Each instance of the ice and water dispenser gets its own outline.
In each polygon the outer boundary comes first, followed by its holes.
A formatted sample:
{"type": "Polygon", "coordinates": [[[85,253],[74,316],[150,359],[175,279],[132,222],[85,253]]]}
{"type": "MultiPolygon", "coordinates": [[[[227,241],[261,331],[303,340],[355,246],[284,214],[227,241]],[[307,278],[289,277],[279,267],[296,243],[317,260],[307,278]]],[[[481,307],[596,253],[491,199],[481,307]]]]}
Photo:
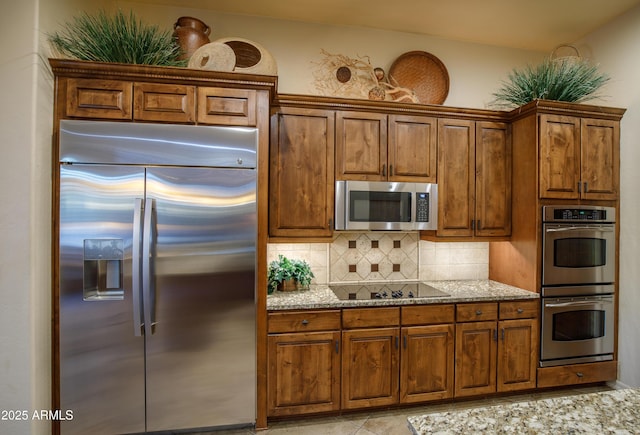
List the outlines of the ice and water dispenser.
{"type": "Polygon", "coordinates": [[[123,278],[123,264],[124,252],[122,239],[85,239],[83,253],[83,300],[124,299],[123,278]]]}

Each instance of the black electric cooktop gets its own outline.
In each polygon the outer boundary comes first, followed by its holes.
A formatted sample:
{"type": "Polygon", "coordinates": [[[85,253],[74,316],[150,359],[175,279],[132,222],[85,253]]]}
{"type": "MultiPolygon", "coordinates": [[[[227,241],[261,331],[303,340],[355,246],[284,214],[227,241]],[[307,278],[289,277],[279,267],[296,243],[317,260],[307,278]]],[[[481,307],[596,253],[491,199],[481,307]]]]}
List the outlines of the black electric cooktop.
{"type": "Polygon", "coordinates": [[[328,286],[336,295],[340,300],[359,300],[382,299],[399,299],[418,298],[441,297],[448,297],[450,295],[424,283],[419,282],[385,283],[332,284],[328,286]]]}

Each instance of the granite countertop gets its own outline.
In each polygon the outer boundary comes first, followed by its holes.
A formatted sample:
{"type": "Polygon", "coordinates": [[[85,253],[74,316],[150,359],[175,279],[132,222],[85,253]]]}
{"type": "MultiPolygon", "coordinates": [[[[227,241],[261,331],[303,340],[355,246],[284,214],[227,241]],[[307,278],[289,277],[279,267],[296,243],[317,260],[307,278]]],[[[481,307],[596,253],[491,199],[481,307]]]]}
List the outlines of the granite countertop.
{"type": "Polygon", "coordinates": [[[448,294],[450,296],[440,297],[393,299],[347,300],[341,300],[331,291],[327,285],[316,285],[305,291],[283,292],[275,292],[267,297],[267,310],[274,310],[364,307],[399,305],[434,304],[450,303],[530,299],[539,299],[539,294],[490,280],[454,280],[450,281],[424,281],[429,285],[448,294]]]}
{"type": "Polygon", "coordinates": [[[547,399],[447,412],[440,412],[418,416],[408,417],[409,427],[415,435],[431,434],[444,435],[462,434],[466,435],[477,434],[535,434],[539,435],[572,434],[640,434],[640,389],[624,389],[558,398],[547,399]]]}

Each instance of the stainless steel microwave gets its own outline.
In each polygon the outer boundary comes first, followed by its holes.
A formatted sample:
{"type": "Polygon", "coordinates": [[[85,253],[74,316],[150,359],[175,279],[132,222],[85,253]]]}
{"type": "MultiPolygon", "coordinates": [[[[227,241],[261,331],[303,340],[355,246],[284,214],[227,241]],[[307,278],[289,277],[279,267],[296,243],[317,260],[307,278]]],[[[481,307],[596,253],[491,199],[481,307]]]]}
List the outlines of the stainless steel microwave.
{"type": "Polygon", "coordinates": [[[437,230],[437,185],[428,183],[375,182],[357,181],[337,181],[335,192],[335,230],[399,230],[403,231],[418,230],[437,230]]]}

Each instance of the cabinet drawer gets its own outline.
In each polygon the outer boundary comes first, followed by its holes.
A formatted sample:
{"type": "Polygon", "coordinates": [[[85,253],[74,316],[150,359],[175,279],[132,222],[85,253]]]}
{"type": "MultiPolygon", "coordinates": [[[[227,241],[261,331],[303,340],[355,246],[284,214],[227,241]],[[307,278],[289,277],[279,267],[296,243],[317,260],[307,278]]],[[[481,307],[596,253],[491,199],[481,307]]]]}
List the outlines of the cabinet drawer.
{"type": "Polygon", "coordinates": [[[400,319],[400,311],[399,307],[393,307],[381,308],[377,307],[375,308],[367,308],[347,309],[343,310],[342,319],[344,329],[355,328],[381,327],[388,326],[398,326],[400,319]]]}
{"type": "Polygon", "coordinates": [[[112,80],[84,79],[78,78],[70,78],[67,80],[66,97],[66,115],[72,117],[107,119],[128,120],[132,119],[132,90],[133,86],[132,82],[112,80]]]}
{"type": "Polygon", "coordinates": [[[172,122],[179,123],[195,123],[195,86],[165,84],[145,83],[136,83],[134,86],[134,119],[146,121],[172,122]]]}
{"type": "Polygon", "coordinates": [[[498,303],[474,303],[470,304],[456,304],[456,322],[488,321],[486,320],[497,320],[498,316],[498,303]]]}
{"type": "Polygon", "coordinates": [[[510,319],[531,318],[536,318],[538,314],[539,300],[530,300],[526,301],[500,302],[500,320],[510,319]]]}
{"type": "Polygon", "coordinates": [[[579,384],[584,384],[608,381],[612,381],[617,379],[617,361],[600,362],[541,368],[537,368],[537,384],[538,388],[561,386],[579,384]]]}
{"type": "Polygon", "coordinates": [[[334,310],[332,311],[310,311],[288,312],[273,312],[268,314],[268,333],[299,332],[334,330],[340,329],[340,310],[334,310]]]}
{"type": "Polygon", "coordinates": [[[198,87],[197,119],[199,123],[228,125],[249,126],[256,126],[256,120],[257,100],[256,91],[251,90],[198,87]]]}
{"type": "Polygon", "coordinates": [[[446,305],[429,305],[402,307],[401,312],[401,322],[403,326],[419,325],[440,324],[453,323],[455,320],[455,311],[453,303],[446,305]]]}

